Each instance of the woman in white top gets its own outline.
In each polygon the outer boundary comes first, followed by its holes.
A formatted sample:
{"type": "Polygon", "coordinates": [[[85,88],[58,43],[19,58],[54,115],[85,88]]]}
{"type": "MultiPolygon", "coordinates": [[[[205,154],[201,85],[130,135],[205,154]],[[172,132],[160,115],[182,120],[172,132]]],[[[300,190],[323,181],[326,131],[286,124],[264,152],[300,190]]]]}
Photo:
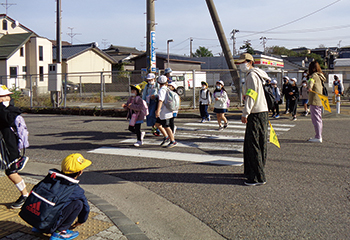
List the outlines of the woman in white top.
{"type": "Polygon", "coordinates": [[[225,112],[227,112],[228,104],[229,99],[226,91],[224,88],[224,82],[220,80],[216,82],[216,88],[214,91],[213,95],[214,109],[215,114],[216,112],[217,119],[219,126],[219,131],[224,130],[222,129],[227,128],[228,122],[225,116],[225,112]],[[222,119],[224,121],[224,125],[222,127],[221,123],[222,119]]]}

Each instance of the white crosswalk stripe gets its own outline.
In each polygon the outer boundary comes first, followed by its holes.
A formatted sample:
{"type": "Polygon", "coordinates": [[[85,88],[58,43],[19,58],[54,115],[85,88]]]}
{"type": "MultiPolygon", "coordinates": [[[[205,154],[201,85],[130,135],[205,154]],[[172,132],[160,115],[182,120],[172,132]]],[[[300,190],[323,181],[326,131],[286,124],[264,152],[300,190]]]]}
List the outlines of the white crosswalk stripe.
{"type": "MultiPolygon", "coordinates": [[[[162,138],[153,136],[149,133],[145,134],[144,145],[139,148],[125,148],[125,144],[132,146],[136,141],[135,135],[131,135],[119,141],[120,146],[116,147],[104,147],[89,151],[92,153],[118,155],[136,157],[148,157],[158,159],[174,160],[201,163],[205,163],[225,165],[239,166],[243,164],[243,144],[246,125],[238,121],[230,121],[228,127],[222,131],[218,131],[218,123],[214,121],[204,123],[194,122],[190,122],[176,121],[177,129],[176,136],[177,145],[174,151],[166,151],[159,146],[161,142],[162,138]],[[201,154],[189,153],[191,148],[202,150],[206,154],[201,154]],[[221,149],[225,156],[210,154],[211,151],[219,153],[221,149]],[[151,150],[143,148],[145,146],[152,146],[151,150]],[[155,149],[158,145],[160,150],[155,149]]],[[[272,123],[273,127],[277,135],[283,134],[295,126],[294,124],[272,123]]]]}

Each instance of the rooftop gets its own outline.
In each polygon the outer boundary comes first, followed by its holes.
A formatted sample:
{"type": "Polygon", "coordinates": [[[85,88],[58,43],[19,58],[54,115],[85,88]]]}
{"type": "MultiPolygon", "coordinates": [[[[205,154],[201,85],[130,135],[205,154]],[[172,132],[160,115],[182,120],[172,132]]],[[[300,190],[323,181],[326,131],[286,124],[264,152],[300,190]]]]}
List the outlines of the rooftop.
{"type": "Polygon", "coordinates": [[[24,33],[20,34],[10,34],[4,35],[0,37],[0,60],[4,60],[8,59],[21,47],[27,42],[32,35],[35,35],[32,33],[24,33]]]}

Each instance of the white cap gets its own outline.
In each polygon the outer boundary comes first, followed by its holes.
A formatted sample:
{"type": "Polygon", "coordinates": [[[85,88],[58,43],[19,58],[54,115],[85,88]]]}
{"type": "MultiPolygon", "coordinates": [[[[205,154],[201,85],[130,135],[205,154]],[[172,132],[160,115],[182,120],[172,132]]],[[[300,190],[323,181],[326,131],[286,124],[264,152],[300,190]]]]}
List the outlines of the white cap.
{"type": "Polygon", "coordinates": [[[295,82],[296,84],[297,80],[296,78],[295,78],[291,78],[290,80],[295,82]]]}
{"type": "Polygon", "coordinates": [[[221,80],[219,80],[215,83],[219,83],[223,86],[224,86],[224,82],[221,80]]]}
{"type": "Polygon", "coordinates": [[[283,79],[285,79],[289,80],[289,77],[288,76],[284,76],[283,79]]]}
{"type": "Polygon", "coordinates": [[[277,84],[277,80],[273,79],[271,82],[271,84],[277,84]]]}
{"type": "Polygon", "coordinates": [[[6,86],[7,85],[0,85],[0,96],[6,96],[12,94],[14,93],[12,92],[10,92],[6,86]]]}
{"type": "Polygon", "coordinates": [[[167,78],[167,77],[163,75],[159,77],[158,78],[158,83],[162,84],[166,83],[168,79],[167,78]]]}
{"type": "Polygon", "coordinates": [[[172,82],[167,85],[169,86],[173,86],[176,90],[177,88],[177,86],[175,82],[172,82]]]}
{"type": "Polygon", "coordinates": [[[149,73],[146,78],[147,80],[154,79],[155,79],[155,74],[153,73],[149,73]]]}

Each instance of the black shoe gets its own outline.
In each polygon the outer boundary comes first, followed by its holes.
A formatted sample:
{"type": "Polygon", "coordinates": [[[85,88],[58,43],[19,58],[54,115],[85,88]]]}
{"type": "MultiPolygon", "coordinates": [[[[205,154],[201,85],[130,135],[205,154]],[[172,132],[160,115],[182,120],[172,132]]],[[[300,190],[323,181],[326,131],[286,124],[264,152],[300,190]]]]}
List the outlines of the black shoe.
{"type": "Polygon", "coordinates": [[[227,128],[228,124],[229,123],[224,123],[224,128],[227,128]]]}
{"type": "Polygon", "coordinates": [[[167,148],[172,148],[176,146],[177,144],[177,142],[175,141],[173,141],[169,143],[166,147],[167,148]]]}
{"type": "Polygon", "coordinates": [[[259,185],[259,183],[254,181],[248,181],[250,180],[244,182],[244,184],[248,186],[254,186],[259,185]]]}
{"type": "Polygon", "coordinates": [[[160,145],[161,146],[162,146],[167,143],[170,142],[170,138],[169,137],[165,137],[160,145]]]}
{"type": "Polygon", "coordinates": [[[23,156],[16,164],[17,166],[17,170],[19,171],[23,170],[29,159],[29,157],[27,157],[23,156]]]}
{"type": "Polygon", "coordinates": [[[13,209],[17,209],[22,207],[28,197],[21,195],[17,200],[17,201],[12,204],[11,207],[13,209]]]}

